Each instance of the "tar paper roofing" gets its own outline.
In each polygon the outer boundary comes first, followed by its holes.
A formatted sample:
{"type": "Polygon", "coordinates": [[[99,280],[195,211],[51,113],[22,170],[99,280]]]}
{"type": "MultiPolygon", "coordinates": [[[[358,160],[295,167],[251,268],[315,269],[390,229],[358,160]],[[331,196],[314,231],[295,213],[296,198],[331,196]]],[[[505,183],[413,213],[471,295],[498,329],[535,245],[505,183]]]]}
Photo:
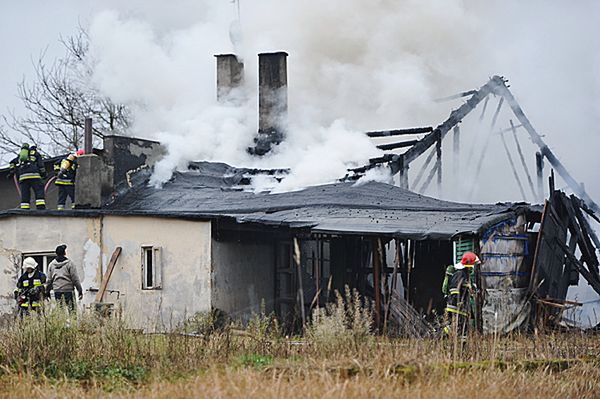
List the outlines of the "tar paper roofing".
{"type": "Polygon", "coordinates": [[[360,185],[350,182],[343,182],[311,187],[298,191],[275,194],[242,191],[238,186],[248,171],[220,163],[199,162],[193,164],[194,169],[184,172],[176,172],[171,180],[160,189],[147,185],[148,174],[137,176],[137,183],[126,190],[104,209],[105,213],[140,215],[153,215],[180,218],[211,219],[225,217],[234,219],[239,223],[256,223],[264,225],[307,229],[316,233],[384,235],[417,239],[448,239],[458,234],[477,234],[492,225],[513,218],[531,208],[526,204],[467,204],[444,201],[420,195],[405,189],[383,183],[369,182],[360,185]]]}

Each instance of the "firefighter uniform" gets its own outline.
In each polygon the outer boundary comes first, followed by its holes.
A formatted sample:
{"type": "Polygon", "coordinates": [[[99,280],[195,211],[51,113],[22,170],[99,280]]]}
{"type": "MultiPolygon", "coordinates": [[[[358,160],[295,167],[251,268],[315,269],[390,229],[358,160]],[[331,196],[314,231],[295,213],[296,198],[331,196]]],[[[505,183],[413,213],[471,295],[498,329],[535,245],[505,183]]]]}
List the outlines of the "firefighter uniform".
{"type": "Polygon", "coordinates": [[[31,310],[36,311],[42,306],[42,302],[45,292],[46,275],[40,271],[34,268],[37,264],[33,258],[26,258],[24,262],[25,272],[20,277],[17,283],[17,287],[15,290],[15,294],[21,314],[28,314],[31,310]]]}
{"type": "MultiPolygon", "coordinates": [[[[447,318],[454,327],[454,331],[464,337],[468,332],[471,320],[474,320],[474,296],[477,288],[475,281],[475,266],[481,263],[477,255],[471,252],[466,252],[459,263],[447,267],[443,284],[442,291],[446,298],[447,304],[445,309],[447,318]]],[[[447,334],[451,330],[448,324],[444,329],[447,334]]]]}
{"type": "Polygon", "coordinates": [[[455,331],[463,337],[468,333],[469,322],[471,319],[471,299],[473,288],[471,283],[470,272],[466,267],[456,268],[449,282],[449,295],[447,301],[446,311],[449,317],[456,329],[455,331]]]}
{"type": "Polygon", "coordinates": [[[71,154],[53,167],[57,173],[55,184],[58,188],[58,195],[57,210],[64,210],[66,205],[67,199],[70,198],[73,205],[75,201],[75,181],[77,166],[77,159],[74,154],[71,154]]]}
{"type": "Polygon", "coordinates": [[[42,159],[36,147],[24,144],[18,156],[10,162],[9,168],[11,174],[16,174],[18,178],[21,194],[21,198],[20,209],[30,209],[31,190],[34,190],[36,209],[45,209],[46,206],[43,179],[46,175],[45,167],[42,159]]]}

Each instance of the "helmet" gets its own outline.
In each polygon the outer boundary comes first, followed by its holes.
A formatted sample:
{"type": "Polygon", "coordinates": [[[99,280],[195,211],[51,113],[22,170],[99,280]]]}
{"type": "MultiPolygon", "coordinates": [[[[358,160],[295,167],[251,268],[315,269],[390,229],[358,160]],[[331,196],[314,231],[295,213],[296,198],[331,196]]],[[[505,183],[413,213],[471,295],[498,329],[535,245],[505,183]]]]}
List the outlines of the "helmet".
{"type": "Polygon", "coordinates": [[[461,261],[461,265],[462,264],[466,266],[473,266],[479,263],[480,263],[480,261],[477,255],[472,252],[465,252],[462,257],[461,261]]]}
{"type": "Polygon", "coordinates": [[[35,269],[38,265],[34,258],[30,257],[28,257],[24,259],[23,264],[23,270],[31,269],[35,269]]]}
{"type": "Polygon", "coordinates": [[[69,154],[67,158],[69,161],[73,162],[76,158],[77,157],[73,154],[69,154]]]}
{"type": "Polygon", "coordinates": [[[77,149],[76,155],[79,156],[83,155],[85,154],[85,150],[83,149],[79,149],[78,151],[77,149]]]}

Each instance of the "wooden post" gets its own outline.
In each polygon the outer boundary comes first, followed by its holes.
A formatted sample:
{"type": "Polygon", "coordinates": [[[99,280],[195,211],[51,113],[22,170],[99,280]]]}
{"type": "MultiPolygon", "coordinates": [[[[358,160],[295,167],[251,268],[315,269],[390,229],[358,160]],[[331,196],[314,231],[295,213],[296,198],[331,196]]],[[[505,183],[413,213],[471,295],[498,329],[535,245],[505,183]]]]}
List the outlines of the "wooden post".
{"type": "Polygon", "coordinates": [[[437,168],[437,184],[438,196],[441,197],[442,193],[442,142],[441,135],[440,135],[436,143],[437,168]]]}
{"type": "Polygon", "coordinates": [[[116,247],[112,255],[102,280],[101,286],[95,298],[95,302],[102,302],[111,276],[114,269],[119,256],[122,250],[122,247],[116,247]]]}
{"type": "Polygon", "coordinates": [[[399,162],[400,162],[401,168],[400,166],[399,177],[399,183],[400,187],[405,189],[409,189],[408,173],[409,165],[405,163],[404,159],[402,155],[400,155],[401,158],[399,162]]]}
{"type": "Polygon", "coordinates": [[[460,169],[460,128],[458,125],[454,127],[453,132],[453,156],[454,160],[453,164],[454,170],[454,174],[457,175],[459,173],[460,169]]]}
{"type": "Polygon", "coordinates": [[[377,238],[378,239],[373,240],[373,278],[375,301],[375,312],[376,326],[378,330],[381,326],[381,274],[382,256],[381,239],[377,238]]]}
{"type": "Polygon", "coordinates": [[[297,294],[299,298],[300,307],[302,320],[302,329],[304,330],[306,323],[306,318],[304,302],[304,298],[302,277],[300,248],[298,240],[295,236],[293,240],[294,242],[294,261],[296,265],[297,272],[298,278],[298,292],[297,294]]]}
{"type": "Polygon", "coordinates": [[[543,156],[541,152],[536,152],[536,166],[537,174],[538,196],[538,200],[541,204],[544,200],[545,194],[544,185],[543,181],[544,175],[543,171],[544,167],[544,163],[543,156]]]}

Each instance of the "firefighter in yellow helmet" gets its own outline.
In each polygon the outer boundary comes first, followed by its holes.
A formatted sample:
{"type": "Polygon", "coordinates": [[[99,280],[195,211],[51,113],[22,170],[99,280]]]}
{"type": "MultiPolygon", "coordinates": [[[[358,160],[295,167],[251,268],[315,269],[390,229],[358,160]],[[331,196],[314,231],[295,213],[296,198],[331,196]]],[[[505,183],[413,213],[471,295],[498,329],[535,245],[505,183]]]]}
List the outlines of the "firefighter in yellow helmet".
{"type": "Polygon", "coordinates": [[[44,186],[43,180],[46,176],[46,170],[41,156],[36,146],[30,146],[25,142],[22,146],[18,156],[10,162],[9,166],[10,170],[9,175],[16,174],[18,180],[21,193],[21,198],[20,209],[30,209],[31,190],[33,190],[35,198],[36,209],[46,209],[44,186]]]}
{"type": "Polygon", "coordinates": [[[55,184],[58,188],[58,193],[57,210],[64,210],[68,199],[70,198],[73,205],[75,201],[75,182],[77,167],[77,157],[85,153],[83,150],[78,150],[76,154],[71,154],[53,166],[57,174],[55,184]]]}

